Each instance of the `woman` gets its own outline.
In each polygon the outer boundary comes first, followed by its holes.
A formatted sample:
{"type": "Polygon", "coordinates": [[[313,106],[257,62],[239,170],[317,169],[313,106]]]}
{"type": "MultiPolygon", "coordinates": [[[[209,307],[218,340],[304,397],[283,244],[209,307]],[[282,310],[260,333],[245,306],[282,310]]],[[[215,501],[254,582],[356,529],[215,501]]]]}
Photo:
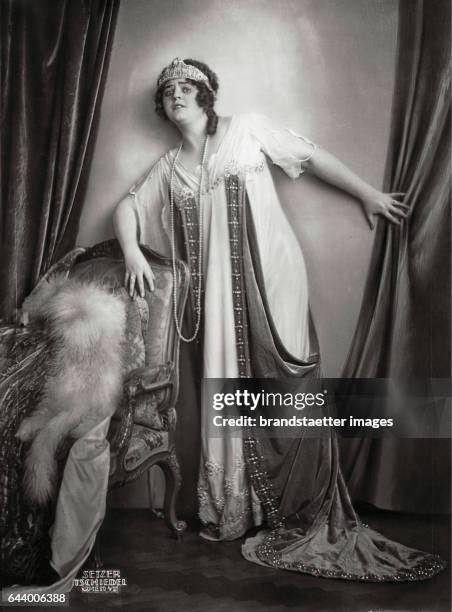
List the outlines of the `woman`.
{"type": "MultiPolygon", "coordinates": [[[[254,114],[219,118],[213,109],[219,80],[204,63],[176,58],[159,76],[155,110],[176,126],[182,137],[179,148],[168,151],[133,188],[117,208],[113,222],[124,253],[126,265],[125,283],[131,295],[137,290],[143,296],[146,281],[153,290],[153,274],[137,244],[151,234],[153,215],[158,208],[171,245],[173,259],[177,254],[187,258],[192,274],[190,325],[178,330],[183,341],[202,343],[203,377],[208,378],[319,376],[319,364],[316,336],[310,321],[306,272],[300,247],[283,212],[267,164],[268,158],[294,179],[307,171],[358,198],[371,227],[377,214],[398,225],[406,217],[408,206],[399,200],[403,194],[384,194],[368,185],[333,156],[292,131],[275,128],[266,118],[254,114]]],[[[442,560],[396,545],[361,525],[352,508],[339,470],[336,439],[318,440],[295,440],[256,440],[249,429],[243,439],[224,435],[221,439],[202,436],[201,466],[198,489],[199,515],[205,527],[201,535],[211,540],[232,539],[242,536],[247,529],[264,521],[273,529],[244,544],[243,553],[251,561],[327,576],[372,580],[418,579],[420,568],[431,576],[442,568],[442,560]],[[305,466],[317,467],[314,475],[305,466]]]]}

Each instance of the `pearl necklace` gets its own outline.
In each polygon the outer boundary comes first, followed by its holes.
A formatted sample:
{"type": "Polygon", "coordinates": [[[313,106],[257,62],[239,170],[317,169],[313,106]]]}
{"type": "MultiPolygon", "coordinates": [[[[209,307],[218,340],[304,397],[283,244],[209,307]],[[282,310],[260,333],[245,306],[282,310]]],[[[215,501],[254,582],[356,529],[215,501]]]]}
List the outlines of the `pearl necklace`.
{"type": "Polygon", "coordinates": [[[175,167],[181,151],[183,142],[181,143],[176,154],[172,164],[170,178],[170,205],[171,227],[171,244],[173,277],[173,314],[177,332],[180,339],[185,342],[189,343],[195,340],[199,331],[201,319],[201,304],[202,282],[202,252],[203,248],[202,244],[203,224],[203,209],[201,201],[204,173],[204,168],[207,156],[208,144],[208,135],[206,135],[203,148],[198,196],[199,204],[199,240],[198,263],[198,284],[196,294],[196,318],[195,329],[193,333],[189,338],[183,335],[177,314],[177,291],[176,282],[177,276],[176,265],[175,242],[174,213],[174,179],[175,167]]]}

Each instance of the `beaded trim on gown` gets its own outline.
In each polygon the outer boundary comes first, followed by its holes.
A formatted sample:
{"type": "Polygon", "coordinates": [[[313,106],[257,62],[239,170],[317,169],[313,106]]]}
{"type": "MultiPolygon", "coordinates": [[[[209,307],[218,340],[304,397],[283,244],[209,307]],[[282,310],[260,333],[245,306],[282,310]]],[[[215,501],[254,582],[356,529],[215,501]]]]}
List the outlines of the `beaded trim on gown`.
{"type": "MultiPolygon", "coordinates": [[[[203,207],[203,377],[211,378],[319,376],[320,370],[315,333],[310,319],[306,269],[299,245],[281,207],[267,163],[268,157],[293,179],[303,173],[303,161],[298,156],[301,138],[314,150],[315,145],[293,132],[276,128],[264,117],[256,115],[237,115],[232,118],[220,147],[207,162],[207,180],[201,188],[201,203],[203,207]]],[[[265,522],[271,528],[246,541],[242,554],[252,562],[324,576],[362,580],[416,580],[432,576],[445,566],[439,557],[410,549],[386,539],[360,522],[353,509],[339,468],[337,442],[334,437],[326,440],[303,440],[303,431],[297,440],[256,439],[252,427],[242,431],[242,439],[225,433],[221,439],[202,434],[201,465],[198,489],[199,515],[204,524],[214,526],[220,539],[236,539],[251,527],[265,522]]],[[[141,243],[150,243],[155,233],[156,212],[160,211],[163,227],[169,235],[169,181],[176,150],[171,150],[130,190],[138,223],[141,243]]],[[[199,172],[191,173],[179,162],[175,164],[174,200],[176,204],[179,254],[185,257],[193,271],[197,270],[199,172]]]]}

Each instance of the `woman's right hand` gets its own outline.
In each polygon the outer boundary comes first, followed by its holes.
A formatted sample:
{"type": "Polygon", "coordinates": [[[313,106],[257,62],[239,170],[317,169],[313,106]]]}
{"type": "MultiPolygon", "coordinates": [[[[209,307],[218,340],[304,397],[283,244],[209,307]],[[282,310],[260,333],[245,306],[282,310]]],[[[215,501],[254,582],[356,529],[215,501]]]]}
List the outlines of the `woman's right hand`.
{"type": "Polygon", "coordinates": [[[126,270],[124,280],[124,285],[129,293],[130,297],[133,297],[136,289],[140,296],[144,298],[145,296],[145,288],[144,283],[146,280],[152,292],[154,289],[154,276],[151,267],[138,246],[125,254],[125,264],[126,270]]]}

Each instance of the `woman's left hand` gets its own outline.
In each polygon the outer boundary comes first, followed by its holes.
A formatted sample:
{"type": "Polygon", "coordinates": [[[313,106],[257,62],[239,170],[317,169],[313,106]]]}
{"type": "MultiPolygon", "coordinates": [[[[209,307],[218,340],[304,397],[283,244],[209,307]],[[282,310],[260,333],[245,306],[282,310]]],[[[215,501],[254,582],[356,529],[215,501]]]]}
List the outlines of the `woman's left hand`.
{"type": "Polygon", "coordinates": [[[375,226],[374,215],[380,215],[384,217],[394,224],[400,225],[401,221],[407,217],[409,206],[403,202],[404,193],[395,192],[391,193],[385,193],[374,190],[371,194],[361,199],[365,215],[372,230],[375,226]]]}

